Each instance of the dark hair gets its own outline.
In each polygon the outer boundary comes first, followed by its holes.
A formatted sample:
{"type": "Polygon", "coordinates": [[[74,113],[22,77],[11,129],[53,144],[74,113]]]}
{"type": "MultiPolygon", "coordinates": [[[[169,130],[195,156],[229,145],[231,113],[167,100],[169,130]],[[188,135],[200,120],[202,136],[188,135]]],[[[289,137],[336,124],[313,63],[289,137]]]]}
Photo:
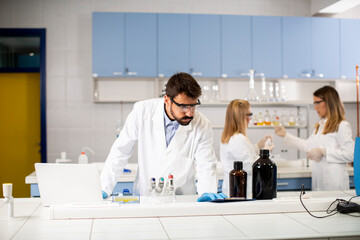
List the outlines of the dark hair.
{"type": "Polygon", "coordinates": [[[169,80],[168,80],[165,91],[167,96],[174,98],[179,94],[183,93],[190,98],[194,99],[199,98],[202,92],[201,93],[201,88],[199,84],[197,82],[190,74],[182,72],[174,74],[169,80]]]}
{"type": "MultiPolygon", "coordinates": [[[[313,92],[313,95],[321,99],[326,103],[327,113],[327,121],[324,128],[323,134],[334,132],[338,130],[339,125],[342,120],[345,120],[345,110],[337,91],[332,87],[330,86],[325,86],[313,92]]],[[[319,128],[319,124],[316,124],[315,128],[315,132],[316,134],[319,128]]]]}

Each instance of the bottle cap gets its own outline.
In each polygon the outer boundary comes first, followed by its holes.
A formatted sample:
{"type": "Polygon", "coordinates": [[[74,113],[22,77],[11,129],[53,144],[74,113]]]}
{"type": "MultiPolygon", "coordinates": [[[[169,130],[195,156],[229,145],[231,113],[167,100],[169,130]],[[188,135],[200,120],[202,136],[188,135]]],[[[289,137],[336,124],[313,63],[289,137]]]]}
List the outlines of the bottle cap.
{"type": "Polygon", "coordinates": [[[243,168],[243,162],[241,161],[235,161],[234,164],[234,169],[237,170],[242,170],[243,168]]]}
{"type": "Polygon", "coordinates": [[[260,149],[260,156],[270,156],[270,151],[267,149],[260,149]]]}
{"type": "Polygon", "coordinates": [[[80,153],[85,155],[85,152],[82,152],[80,153]]]}

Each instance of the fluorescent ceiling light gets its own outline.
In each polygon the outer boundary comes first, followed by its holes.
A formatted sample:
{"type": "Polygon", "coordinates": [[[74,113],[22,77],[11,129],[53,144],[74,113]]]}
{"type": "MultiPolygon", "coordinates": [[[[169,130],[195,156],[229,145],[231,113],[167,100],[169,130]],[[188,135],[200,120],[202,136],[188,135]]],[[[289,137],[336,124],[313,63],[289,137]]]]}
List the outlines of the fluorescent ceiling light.
{"type": "Polygon", "coordinates": [[[319,13],[334,14],[343,12],[352,8],[360,4],[360,0],[341,0],[324,8],[319,11],[319,13]]]}

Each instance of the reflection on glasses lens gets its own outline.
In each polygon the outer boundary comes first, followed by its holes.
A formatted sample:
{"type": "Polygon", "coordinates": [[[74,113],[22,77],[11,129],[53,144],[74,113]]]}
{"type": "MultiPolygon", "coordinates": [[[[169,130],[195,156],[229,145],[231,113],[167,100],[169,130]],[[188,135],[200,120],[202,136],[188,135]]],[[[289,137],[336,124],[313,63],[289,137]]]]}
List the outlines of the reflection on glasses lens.
{"type": "Polygon", "coordinates": [[[185,113],[189,111],[190,109],[191,113],[192,111],[193,113],[196,108],[196,106],[180,106],[182,107],[178,107],[178,108],[180,111],[185,113]]]}

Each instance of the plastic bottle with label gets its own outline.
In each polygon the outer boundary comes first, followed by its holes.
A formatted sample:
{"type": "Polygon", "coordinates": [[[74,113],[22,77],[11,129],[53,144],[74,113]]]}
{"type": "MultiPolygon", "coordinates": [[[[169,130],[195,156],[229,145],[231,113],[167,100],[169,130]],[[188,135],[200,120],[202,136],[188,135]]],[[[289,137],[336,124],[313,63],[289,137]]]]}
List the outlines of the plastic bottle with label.
{"type": "Polygon", "coordinates": [[[78,159],[78,163],[81,164],[88,164],[88,158],[86,154],[84,153],[86,152],[82,152],[79,156],[78,159]]]}

